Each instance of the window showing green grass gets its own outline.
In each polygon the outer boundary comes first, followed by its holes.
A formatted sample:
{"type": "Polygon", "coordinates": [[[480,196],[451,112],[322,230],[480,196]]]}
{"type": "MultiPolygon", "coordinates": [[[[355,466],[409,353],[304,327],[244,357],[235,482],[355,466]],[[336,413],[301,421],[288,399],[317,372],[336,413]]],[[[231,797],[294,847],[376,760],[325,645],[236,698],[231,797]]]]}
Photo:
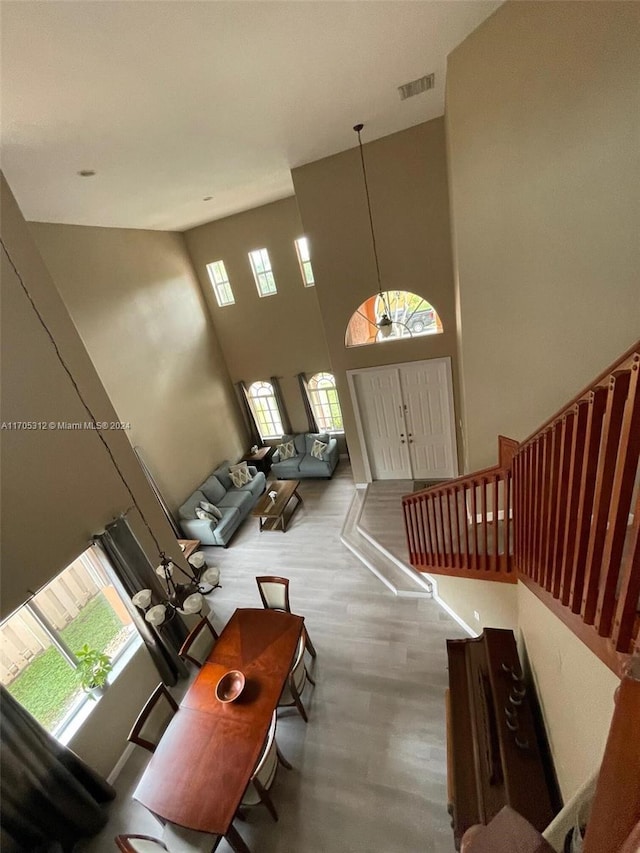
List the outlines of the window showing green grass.
{"type": "Polygon", "coordinates": [[[48,730],[55,733],[65,719],[86,697],[81,687],[75,665],[75,653],[86,644],[115,660],[135,633],[135,629],[105,571],[103,553],[92,547],[0,625],[0,638],[2,654],[2,681],[13,696],[48,730]]]}

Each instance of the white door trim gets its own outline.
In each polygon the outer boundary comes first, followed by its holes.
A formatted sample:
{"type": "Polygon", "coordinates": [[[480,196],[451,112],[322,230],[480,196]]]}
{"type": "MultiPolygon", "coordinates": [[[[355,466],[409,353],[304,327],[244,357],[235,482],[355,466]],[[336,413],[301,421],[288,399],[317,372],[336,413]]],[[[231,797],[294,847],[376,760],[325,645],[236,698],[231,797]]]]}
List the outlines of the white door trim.
{"type": "Polygon", "coordinates": [[[451,414],[451,437],[453,449],[453,461],[454,477],[459,475],[457,448],[456,417],[453,392],[451,357],[446,356],[438,358],[390,364],[383,364],[372,367],[351,369],[346,371],[347,380],[355,417],[357,433],[362,453],[365,480],[368,484],[373,481],[365,436],[355,383],[355,376],[386,369],[400,369],[406,366],[415,366],[421,364],[447,363],[448,369],[446,373],[448,403],[451,414]]]}

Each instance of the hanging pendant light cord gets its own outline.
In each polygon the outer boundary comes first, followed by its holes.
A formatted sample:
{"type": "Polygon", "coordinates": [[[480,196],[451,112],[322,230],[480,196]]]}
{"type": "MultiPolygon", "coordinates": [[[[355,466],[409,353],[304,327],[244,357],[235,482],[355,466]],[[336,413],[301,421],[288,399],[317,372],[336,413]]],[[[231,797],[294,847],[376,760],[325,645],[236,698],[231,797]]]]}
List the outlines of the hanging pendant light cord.
{"type": "Polygon", "coordinates": [[[88,404],[84,398],[79,387],[61,353],[53,335],[36,305],[3,240],[0,237],[0,243],[25,295],[29,302],[39,322],[49,339],[59,362],[66,373],[80,401],[88,415],[93,425],[93,431],[97,434],[105,449],[116,471],[120,478],[152,539],[159,554],[164,558],[164,553],[161,548],[154,532],[149,524],[109,446],[97,424],[97,420],[88,404]]]}
{"type": "Polygon", "coordinates": [[[375,233],[372,216],[369,191],[362,143],[361,138],[361,131],[364,125],[358,124],[353,127],[357,134],[364,181],[367,204],[370,226],[373,250],[376,268],[379,293],[385,305],[385,301],[382,292],[381,280],[375,233]]]}

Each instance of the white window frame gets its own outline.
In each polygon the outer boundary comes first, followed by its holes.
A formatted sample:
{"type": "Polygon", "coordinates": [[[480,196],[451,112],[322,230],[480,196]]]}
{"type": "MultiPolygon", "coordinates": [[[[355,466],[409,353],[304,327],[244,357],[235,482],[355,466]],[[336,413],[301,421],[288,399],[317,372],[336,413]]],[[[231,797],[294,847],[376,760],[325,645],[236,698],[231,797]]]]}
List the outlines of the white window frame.
{"type": "Polygon", "coordinates": [[[310,259],[309,247],[307,237],[303,236],[294,241],[304,287],[311,287],[315,286],[315,280],[312,265],[310,259]]]}
{"type": "Polygon", "coordinates": [[[208,263],[206,267],[218,306],[223,307],[235,304],[235,300],[226,269],[223,260],[219,260],[208,263]]]}
{"type": "MultiPolygon", "coordinates": [[[[117,588],[118,584],[112,578],[108,578],[107,566],[110,565],[108,556],[98,544],[93,544],[56,575],[44,584],[33,597],[21,605],[4,619],[3,624],[21,611],[28,611],[38,626],[38,630],[48,638],[51,643],[65,659],[72,669],[77,669],[78,663],[75,653],[69,647],[60,634],[61,629],[55,628],[49,621],[40,606],[35,602],[35,598],[58,578],[65,574],[76,562],[85,560],[89,552],[93,551],[98,562],[102,564],[99,570],[89,561],[86,567],[91,574],[98,575],[101,583],[107,578],[110,582],[107,586],[113,585],[117,588]]],[[[96,699],[82,693],[57,725],[48,730],[62,743],[68,743],[89,716],[96,705],[96,699]]],[[[107,679],[106,690],[126,667],[136,651],[142,644],[142,639],[138,631],[134,630],[112,659],[113,667],[107,679]]]]}
{"type": "Polygon", "coordinates": [[[319,431],[331,433],[344,433],[343,417],[334,375],[326,371],[322,371],[312,376],[307,383],[309,391],[309,399],[319,431]],[[336,426],[332,411],[336,404],[339,410],[342,426],[336,426]],[[328,395],[330,391],[335,392],[335,402],[331,402],[328,395]],[[319,388],[318,383],[323,383],[319,388]],[[332,424],[327,427],[327,423],[332,424]]]}
{"type": "Polygon", "coordinates": [[[262,440],[280,438],[283,434],[282,418],[273,387],[269,382],[260,380],[251,384],[248,389],[248,399],[262,440]],[[271,427],[271,431],[265,431],[262,426],[271,427]],[[262,423],[261,414],[264,418],[262,423]]]}
{"type": "Polygon", "coordinates": [[[250,263],[259,296],[264,297],[275,295],[277,294],[277,287],[270,260],[268,252],[266,248],[262,248],[253,250],[248,253],[250,263]],[[258,269],[257,265],[258,261],[262,267],[262,271],[258,269]]]}

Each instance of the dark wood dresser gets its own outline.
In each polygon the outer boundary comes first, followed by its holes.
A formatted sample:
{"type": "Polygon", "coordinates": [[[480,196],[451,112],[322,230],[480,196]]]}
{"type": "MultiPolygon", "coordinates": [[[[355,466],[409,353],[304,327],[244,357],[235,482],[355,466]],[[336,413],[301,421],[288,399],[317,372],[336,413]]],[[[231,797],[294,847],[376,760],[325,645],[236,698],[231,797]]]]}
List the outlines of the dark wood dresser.
{"type": "Polygon", "coordinates": [[[544,736],[534,722],[538,704],[531,688],[524,680],[513,631],[501,629],[486,629],[479,638],[447,641],[449,668],[449,689],[447,696],[448,788],[456,850],[465,831],[474,824],[488,824],[506,804],[527,819],[537,830],[543,831],[561,806],[544,736]]]}

